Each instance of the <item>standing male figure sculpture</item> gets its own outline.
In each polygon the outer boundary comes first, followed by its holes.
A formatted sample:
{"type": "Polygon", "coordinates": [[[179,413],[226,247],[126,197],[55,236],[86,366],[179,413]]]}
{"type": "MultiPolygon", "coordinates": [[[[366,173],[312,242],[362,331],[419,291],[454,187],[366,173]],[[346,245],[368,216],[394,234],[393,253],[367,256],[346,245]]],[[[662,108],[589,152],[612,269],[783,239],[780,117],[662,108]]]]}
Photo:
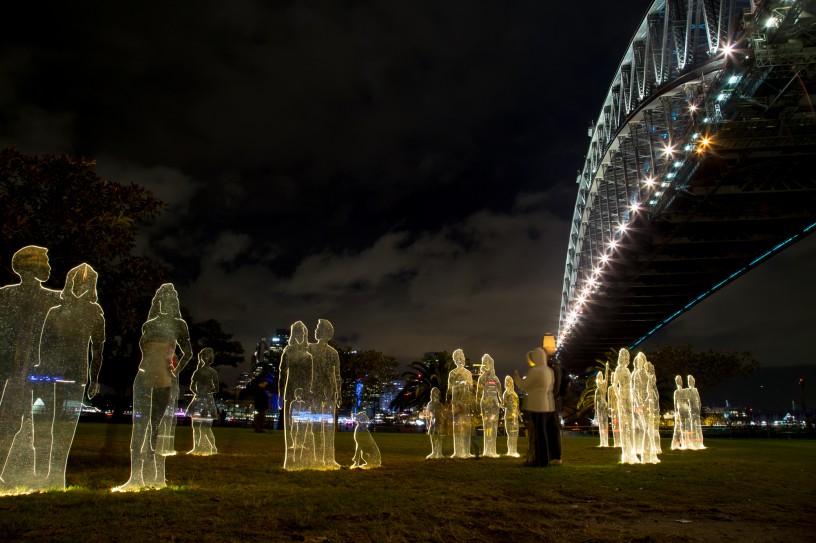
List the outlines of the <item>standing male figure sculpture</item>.
{"type": "MultiPolygon", "coordinates": [[[[22,431],[33,440],[32,402],[33,388],[27,378],[32,369],[39,363],[39,348],[42,329],[49,308],[60,304],[60,292],[43,287],[42,283],[48,280],[51,271],[46,248],[30,245],[20,249],[12,257],[12,269],[20,278],[20,283],[0,287],[0,389],[0,482],[2,486],[26,486],[33,482],[34,472],[34,449],[29,438],[22,447],[15,446],[16,451],[13,457],[9,454],[16,438],[22,431]]],[[[50,407],[53,414],[53,403],[50,407]]]]}
{"type": "Polygon", "coordinates": [[[505,376],[505,390],[502,399],[502,403],[504,411],[505,430],[507,437],[507,456],[518,457],[517,446],[519,431],[519,425],[521,416],[518,396],[516,392],[513,377],[509,376],[505,376]]]}
{"type": "Polygon", "coordinates": [[[315,428],[316,456],[319,469],[339,469],[340,465],[335,460],[335,452],[334,439],[336,410],[339,406],[341,382],[340,377],[340,365],[338,352],[328,343],[334,333],[334,328],[328,320],[319,319],[315,332],[316,343],[309,343],[308,348],[313,360],[313,375],[312,388],[313,414],[317,414],[319,418],[319,426],[315,428]]]}
{"type": "Polygon", "coordinates": [[[465,357],[462,349],[456,349],[452,355],[456,366],[449,374],[448,379],[447,396],[451,401],[452,430],[454,441],[454,451],[451,458],[469,458],[473,456],[470,451],[471,425],[471,417],[473,402],[473,377],[470,371],[464,367],[465,357]]]}
{"type": "Polygon", "coordinates": [[[427,432],[430,437],[431,447],[431,453],[425,459],[436,459],[443,458],[442,451],[442,443],[444,434],[445,416],[445,408],[440,400],[441,394],[439,388],[433,387],[430,392],[430,400],[423,411],[421,416],[426,420],[427,432]]]}
{"type": "Polygon", "coordinates": [[[633,445],[635,454],[639,455],[643,454],[643,444],[644,436],[647,431],[646,426],[651,420],[651,413],[647,412],[647,399],[649,384],[649,377],[645,367],[646,357],[641,351],[635,356],[634,363],[634,370],[631,375],[631,388],[633,427],[633,445]]]}
{"type": "Polygon", "coordinates": [[[609,418],[607,408],[607,379],[604,374],[599,371],[596,376],[595,405],[595,415],[598,426],[600,439],[600,447],[609,447],[608,436],[609,418]]]}
{"type": "Polygon", "coordinates": [[[628,350],[623,348],[619,350],[618,365],[615,371],[615,379],[617,395],[617,405],[619,421],[621,432],[620,438],[622,453],[621,462],[625,464],[640,463],[635,451],[633,425],[632,403],[631,390],[631,374],[628,367],[630,360],[628,350]]]}
{"type": "Polygon", "coordinates": [[[690,421],[690,416],[688,404],[687,391],[683,388],[681,375],[675,376],[676,389],[673,394],[674,410],[674,422],[673,435],[671,445],[671,450],[682,450],[688,448],[686,437],[689,433],[690,421]]]}
{"type": "Polygon", "coordinates": [[[695,385],[695,378],[691,375],[687,375],[687,398],[689,406],[689,430],[687,442],[687,447],[696,450],[705,449],[703,442],[703,437],[701,425],[701,399],[698,391],[695,385]]]}

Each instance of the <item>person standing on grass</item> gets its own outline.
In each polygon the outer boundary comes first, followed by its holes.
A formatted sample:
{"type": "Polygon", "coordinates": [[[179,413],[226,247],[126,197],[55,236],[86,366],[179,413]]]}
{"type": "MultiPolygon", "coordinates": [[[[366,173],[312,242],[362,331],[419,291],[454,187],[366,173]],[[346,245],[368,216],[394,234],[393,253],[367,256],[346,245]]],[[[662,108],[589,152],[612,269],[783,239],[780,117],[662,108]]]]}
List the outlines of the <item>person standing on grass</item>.
{"type": "Polygon", "coordinates": [[[267,390],[268,381],[264,374],[254,380],[250,387],[254,405],[255,412],[253,420],[253,428],[255,433],[264,433],[265,420],[267,411],[269,407],[269,394],[267,390]]]}
{"type": "Polygon", "coordinates": [[[555,402],[553,390],[555,382],[554,370],[547,365],[547,353],[541,346],[528,353],[527,358],[531,368],[523,379],[519,379],[525,392],[525,397],[522,405],[528,434],[528,448],[527,457],[524,465],[532,467],[544,467],[552,463],[561,463],[560,440],[555,438],[559,432],[555,402]]]}

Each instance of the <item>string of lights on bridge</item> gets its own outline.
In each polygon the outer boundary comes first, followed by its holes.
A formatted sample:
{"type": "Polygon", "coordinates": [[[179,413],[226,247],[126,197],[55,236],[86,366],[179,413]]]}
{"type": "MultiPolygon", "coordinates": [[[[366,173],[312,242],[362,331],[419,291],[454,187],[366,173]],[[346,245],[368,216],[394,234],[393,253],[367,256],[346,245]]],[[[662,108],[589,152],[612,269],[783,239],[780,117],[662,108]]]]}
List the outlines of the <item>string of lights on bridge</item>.
{"type": "MultiPolygon", "coordinates": [[[[655,175],[646,176],[639,182],[646,193],[648,206],[637,200],[641,191],[637,191],[634,199],[627,207],[628,213],[615,226],[611,237],[606,240],[598,255],[591,272],[576,289],[578,295],[573,300],[572,306],[559,332],[557,343],[559,352],[578,322],[585,306],[590,302],[591,295],[596,292],[603,282],[603,276],[620,246],[621,239],[628,231],[631,223],[642,213],[654,208],[665,191],[673,182],[688,158],[695,157],[701,161],[716,143],[713,134],[715,128],[713,120],[705,116],[699,124],[710,126],[705,134],[695,131],[685,145],[677,146],[670,141],[666,142],[660,151],[663,161],[660,172],[655,175]]],[[[698,103],[690,102],[687,107],[688,113],[694,117],[702,110],[698,103]]],[[[720,48],[720,54],[725,57],[730,57],[735,50],[734,46],[730,44],[720,48]]],[[[725,102],[731,93],[721,92],[715,97],[714,102],[725,102]]],[[[732,75],[726,80],[729,86],[736,85],[742,76],[732,75]]],[[[768,21],[769,26],[776,24],[776,19],[768,21]]]]}

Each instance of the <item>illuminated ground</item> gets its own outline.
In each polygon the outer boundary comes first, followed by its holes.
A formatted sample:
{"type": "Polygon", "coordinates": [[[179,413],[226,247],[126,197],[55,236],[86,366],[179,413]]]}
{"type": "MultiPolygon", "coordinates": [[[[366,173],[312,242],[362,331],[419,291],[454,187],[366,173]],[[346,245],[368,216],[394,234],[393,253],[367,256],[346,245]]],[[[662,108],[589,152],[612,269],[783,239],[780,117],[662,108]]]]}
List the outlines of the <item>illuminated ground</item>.
{"type": "MultiPolygon", "coordinates": [[[[592,438],[566,437],[564,464],[543,469],[523,468],[518,458],[423,461],[429,450],[428,437],[415,434],[376,434],[385,467],[379,469],[289,473],[282,471],[282,434],[256,434],[247,429],[215,429],[219,454],[214,457],[193,457],[182,454],[167,459],[168,489],[130,494],[113,494],[108,489],[128,479],[129,425],[80,424],[68,472],[69,491],[0,498],[0,540],[65,541],[441,541],[693,541],[730,540],[745,541],[811,541],[816,441],[710,439],[704,452],[665,452],[657,466],[621,466],[613,449],[597,449],[592,438]]],[[[350,465],[354,446],[350,432],[337,435],[338,461],[350,465]]],[[[178,428],[177,451],[190,449],[190,427],[178,428]]],[[[519,450],[526,450],[526,440],[520,439],[519,450]]]]}

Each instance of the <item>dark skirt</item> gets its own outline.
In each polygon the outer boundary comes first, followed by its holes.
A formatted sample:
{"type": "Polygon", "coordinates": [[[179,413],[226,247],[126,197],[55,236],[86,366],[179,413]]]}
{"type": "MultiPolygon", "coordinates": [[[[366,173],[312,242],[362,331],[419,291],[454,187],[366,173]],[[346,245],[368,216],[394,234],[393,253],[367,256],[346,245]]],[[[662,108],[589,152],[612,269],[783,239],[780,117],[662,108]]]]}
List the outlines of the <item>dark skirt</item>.
{"type": "Polygon", "coordinates": [[[561,441],[560,430],[557,412],[536,412],[524,411],[528,440],[528,448],[525,466],[542,467],[547,466],[550,461],[561,459],[561,441]]]}

